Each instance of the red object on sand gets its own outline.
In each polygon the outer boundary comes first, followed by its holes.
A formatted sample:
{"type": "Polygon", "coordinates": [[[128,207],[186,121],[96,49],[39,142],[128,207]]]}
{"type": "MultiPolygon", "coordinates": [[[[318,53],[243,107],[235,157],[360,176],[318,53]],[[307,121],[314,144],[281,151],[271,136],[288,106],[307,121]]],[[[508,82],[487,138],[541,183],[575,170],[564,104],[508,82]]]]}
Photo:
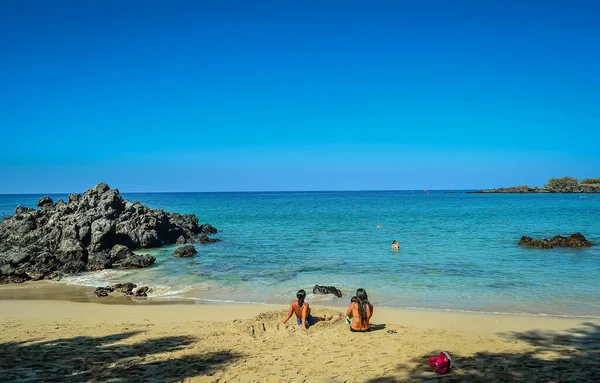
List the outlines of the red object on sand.
{"type": "Polygon", "coordinates": [[[436,373],[441,374],[445,374],[449,372],[451,367],[451,359],[450,355],[446,352],[441,352],[438,357],[433,357],[429,358],[428,363],[430,366],[435,367],[436,373]]]}

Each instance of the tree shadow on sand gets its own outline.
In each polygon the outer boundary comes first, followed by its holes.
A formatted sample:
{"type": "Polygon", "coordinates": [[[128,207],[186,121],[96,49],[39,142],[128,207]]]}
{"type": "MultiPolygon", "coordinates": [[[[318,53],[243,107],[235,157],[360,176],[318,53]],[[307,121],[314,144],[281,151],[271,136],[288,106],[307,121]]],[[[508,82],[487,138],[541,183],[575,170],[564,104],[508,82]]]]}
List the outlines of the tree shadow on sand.
{"type": "MultiPolygon", "coordinates": [[[[574,328],[562,333],[536,331],[514,332],[501,335],[507,339],[524,341],[530,346],[529,350],[519,353],[504,353],[482,352],[469,356],[463,356],[450,350],[443,350],[449,352],[453,358],[453,368],[448,375],[436,375],[427,363],[428,357],[438,355],[441,350],[433,350],[429,353],[413,359],[410,363],[398,366],[398,373],[407,373],[410,378],[401,381],[418,382],[562,382],[600,382],[600,325],[586,322],[582,327],[574,328]]],[[[394,377],[383,377],[365,381],[371,383],[398,382],[394,377]]]]}
{"type": "Polygon", "coordinates": [[[149,339],[134,343],[116,344],[137,334],[140,332],[127,332],[100,337],[83,336],[45,341],[34,339],[22,342],[9,342],[0,344],[0,375],[3,381],[35,382],[39,381],[82,382],[88,381],[97,382],[103,381],[124,382],[173,382],[200,375],[209,375],[221,366],[236,360],[241,355],[230,352],[220,352],[201,354],[188,354],[175,358],[169,356],[161,357],[155,355],[185,349],[198,340],[190,336],[171,336],[149,339]]]}

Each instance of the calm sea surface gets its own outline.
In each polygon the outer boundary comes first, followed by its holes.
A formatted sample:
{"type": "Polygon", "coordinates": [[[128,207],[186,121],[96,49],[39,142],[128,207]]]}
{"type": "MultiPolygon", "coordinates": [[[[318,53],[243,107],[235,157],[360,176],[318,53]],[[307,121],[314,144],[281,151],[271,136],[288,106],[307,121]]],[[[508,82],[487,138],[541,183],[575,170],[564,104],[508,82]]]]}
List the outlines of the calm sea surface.
{"type": "MultiPolygon", "coordinates": [[[[540,237],[581,232],[592,242],[600,244],[600,195],[562,194],[497,195],[412,191],[391,192],[324,192],[124,194],[125,198],[172,212],[193,213],[218,228],[222,243],[197,246],[198,254],[189,260],[170,257],[174,247],[144,251],[157,257],[156,265],[150,269],[131,271],[110,270],[66,278],[60,282],[99,286],[115,281],[132,281],[154,287],[153,296],[162,299],[195,299],[202,301],[288,303],[300,287],[310,291],[315,284],[335,285],[345,294],[342,299],[309,295],[309,301],[345,306],[357,287],[365,287],[373,304],[391,307],[410,307],[546,315],[600,316],[600,245],[584,250],[559,249],[543,250],[520,248],[517,243],[521,235],[540,237]],[[395,239],[401,243],[401,252],[391,252],[391,242],[395,239]]],[[[0,216],[11,215],[17,205],[34,206],[41,195],[0,195],[0,216]]],[[[55,200],[66,195],[52,195],[55,200]]]]}

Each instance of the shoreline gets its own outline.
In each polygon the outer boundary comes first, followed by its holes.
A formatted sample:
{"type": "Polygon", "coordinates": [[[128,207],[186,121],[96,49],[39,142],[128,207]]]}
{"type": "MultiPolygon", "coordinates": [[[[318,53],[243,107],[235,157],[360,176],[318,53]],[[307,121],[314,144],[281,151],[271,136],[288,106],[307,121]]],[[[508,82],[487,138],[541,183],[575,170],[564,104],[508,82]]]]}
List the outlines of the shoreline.
{"type": "MultiPolygon", "coordinates": [[[[140,318],[152,317],[154,322],[174,324],[195,320],[211,322],[220,322],[236,320],[248,320],[265,313],[277,311],[283,313],[290,307],[286,305],[268,304],[242,305],[236,304],[215,305],[211,304],[189,304],[178,302],[168,304],[168,310],[163,309],[164,305],[148,304],[141,305],[122,302],[103,303],[99,302],[80,302],[46,299],[31,299],[25,300],[16,299],[12,300],[0,300],[0,322],[8,320],[31,321],[40,321],[39,312],[45,312],[42,321],[74,320],[86,323],[119,323],[125,320],[136,320],[140,318]]],[[[554,331],[563,331],[590,323],[600,326],[600,319],[520,316],[474,313],[441,312],[395,308],[383,308],[375,306],[372,324],[397,325],[436,329],[452,329],[460,331],[493,334],[515,331],[531,331],[535,330],[554,331]]],[[[319,312],[339,312],[342,316],[346,309],[324,305],[311,304],[313,315],[319,316],[319,312]]]]}
{"type": "MultiPolygon", "coordinates": [[[[62,284],[49,281],[38,281],[21,284],[0,285],[0,307],[7,302],[47,302],[67,302],[81,304],[140,307],[149,306],[186,306],[217,307],[230,307],[243,308],[257,314],[267,309],[280,308],[288,308],[287,304],[255,302],[210,300],[199,298],[175,296],[159,297],[137,297],[121,295],[104,297],[97,297],[92,294],[95,288],[87,286],[62,284]],[[260,308],[259,312],[252,308],[260,308]]],[[[591,322],[600,321],[600,316],[572,315],[559,315],[481,311],[460,309],[451,309],[420,307],[399,307],[380,305],[376,305],[377,311],[386,313],[386,318],[396,318],[398,313],[403,313],[411,318],[418,317],[421,313],[425,316],[446,315],[450,316],[483,317],[501,319],[510,318],[509,322],[528,319],[534,321],[547,319],[554,320],[563,320],[575,322],[587,321],[591,322]]],[[[311,307],[322,308],[344,312],[347,307],[346,303],[337,305],[330,302],[309,302],[311,307]]]]}

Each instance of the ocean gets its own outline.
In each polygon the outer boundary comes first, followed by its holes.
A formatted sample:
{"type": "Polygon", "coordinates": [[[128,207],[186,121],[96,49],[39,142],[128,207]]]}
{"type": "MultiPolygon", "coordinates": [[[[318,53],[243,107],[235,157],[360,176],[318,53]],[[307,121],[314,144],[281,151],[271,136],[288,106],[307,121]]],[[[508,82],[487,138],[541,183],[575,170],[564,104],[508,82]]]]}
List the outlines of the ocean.
{"type": "MultiPolygon", "coordinates": [[[[279,303],[289,303],[301,287],[311,293],[314,285],[334,285],[343,292],[344,298],[309,294],[307,301],[345,307],[358,287],[365,288],[374,306],[477,312],[557,316],[600,317],[600,245],[581,250],[559,248],[548,250],[520,248],[517,243],[521,236],[543,237],[580,232],[594,243],[600,244],[600,195],[570,194],[468,194],[464,192],[424,191],[350,191],[340,192],[170,193],[122,194],[125,198],[171,212],[191,213],[218,228],[222,242],[197,246],[198,254],[187,260],[169,256],[176,247],[137,251],[157,256],[155,267],[139,270],[110,270],[67,277],[57,283],[103,286],[113,282],[130,281],[152,287],[151,299],[182,299],[200,302],[279,303]],[[401,243],[400,252],[391,252],[392,239],[401,243]]],[[[0,195],[0,216],[11,215],[17,205],[34,207],[42,195],[0,195]]],[[[67,195],[50,195],[56,200],[67,195]]]]}

